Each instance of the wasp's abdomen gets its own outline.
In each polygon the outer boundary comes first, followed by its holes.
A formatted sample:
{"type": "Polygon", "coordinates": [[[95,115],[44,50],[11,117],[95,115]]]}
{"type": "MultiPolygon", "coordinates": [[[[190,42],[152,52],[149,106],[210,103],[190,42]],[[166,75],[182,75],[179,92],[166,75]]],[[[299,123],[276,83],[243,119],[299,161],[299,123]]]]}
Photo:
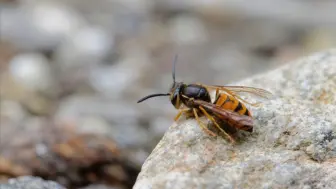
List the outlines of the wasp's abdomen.
{"type": "Polygon", "coordinates": [[[251,114],[250,112],[245,105],[235,98],[233,96],[221,93],[217,98],[216,98],[214,103],[218,106],[222,107],[224,109],[231,110],[240,114],[241,115],[251,116],[251,114]]]}

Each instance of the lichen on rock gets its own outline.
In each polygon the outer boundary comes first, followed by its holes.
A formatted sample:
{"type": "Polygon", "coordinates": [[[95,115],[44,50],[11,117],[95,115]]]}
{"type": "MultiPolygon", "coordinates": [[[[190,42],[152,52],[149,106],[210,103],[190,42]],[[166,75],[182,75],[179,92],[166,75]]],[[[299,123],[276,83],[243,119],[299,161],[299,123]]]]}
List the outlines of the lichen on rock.
{"type": "MultiPolygon", "coordinates": [[[[263,88],[270,91],[274,94],[274,98],[264,102],[261,107],[250,107],[253,113],[254,121],[254,132],[250,134],[240,131],[243,135],[237,144],[232,145],[220,137],[212,137],[201,131],[194,119],[181,119],[170,127],[144,164],[133,189],[180,188],[304,188],[335,188],[336,182],[336,49],[327,50],[295,61],[275,70],[249,78],[234,84],[263,88]]],[[[250,97],[247,93],[244,97],[250,97]]]]}

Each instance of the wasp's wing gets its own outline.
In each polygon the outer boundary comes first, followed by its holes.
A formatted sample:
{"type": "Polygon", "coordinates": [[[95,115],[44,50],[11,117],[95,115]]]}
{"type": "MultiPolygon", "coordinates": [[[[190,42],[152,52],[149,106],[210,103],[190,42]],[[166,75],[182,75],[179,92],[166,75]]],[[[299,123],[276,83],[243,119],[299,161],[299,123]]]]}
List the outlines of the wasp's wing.
{"type": "Polygon", "coordinates": [[[245,131],[252,132],[253,128],[253,121],[252,117],[238,114],[238,113],[228,110],[222,108],[214,104],[210,103],[200,100],[194,100],[193,103],[193,105],[202,106],[206,111],[211,113],[215,115],[219,118],[226,121],[232,126],[245,131]]]}
{"type": "Polygon", "coordinates": [[[273,97],[273,94],[270,92],[266,90],[259,88],[252,87],[240,86],[229,86],[211,85],[205,85],[206,87],[214,89],[218,89],[228,93],[234,93],[234,94],[242,92],[253,94],[266,99],[269,99],[273,97]]]}
{"type": "Polygon", "coordinates": [[[265,99],[269,99],[273,97],[273,94],[263,89],[251,87],[239,86],[228,86],[210,85],[202,85],[209,89],[219,90],[220,91],[228,94],[247,104],[254,106],[259,106],[260,104],[260,102],[254,103],[248,102],[250,101],[245,100],[239,95],[236,93],[243,92],[256,95],[265,99]]]}

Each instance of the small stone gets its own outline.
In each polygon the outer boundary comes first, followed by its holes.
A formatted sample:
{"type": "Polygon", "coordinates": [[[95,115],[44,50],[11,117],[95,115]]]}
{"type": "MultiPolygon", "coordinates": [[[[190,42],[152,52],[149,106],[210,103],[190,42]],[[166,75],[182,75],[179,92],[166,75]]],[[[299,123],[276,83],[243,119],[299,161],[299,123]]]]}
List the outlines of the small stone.
{"type": "Polygon", "coordinates": [[[28,95],[24,98],[23,97],[22,105],[31,113],[39,115],[47,115],[51,112],[52,112],[54,108],[52,100],[42,95],[36,94],[37,93],[33,93],[28,95]]]}
{"type": "Polygon", "coordinates": [[[66,189],[66,188],[57,183],[53,181],[42,180],[42,179],[38,177],[27,176],[24,176],[13,179],[9,179],[8,184],[0,184],[0,188],[3,189],[66,189]]]}
{"type": "Polygon", "coordinates": [[[149,66],[148,62],[150,62],[147,54],[145,51],[139,50],[131,51],[135,49],[128,49],[127,57],[121,59],[120,61],[113,65],[107,65],[98,67],[90,70],[89,82],[94,89],[101,94],[110,98],[119,99],[123,95],[124,95],[126,91],[132,90],[133,86],[139,79],[141,75],[140,71],[149,66]]]}
{"type": "Polygon", "coordinates": [[[137,78],[137,73],[133,72],[133,70],[127,68],[122,66],[118,66],[112,65],[114,66],[102,66],[98,68],[94,69],[91,70],[90,78],[90,82],[93,88],[95,89],[101,94],[108,97],[117,99],[121,97],[121,96],[125,91],[125,90],[129,88],[130,84],[134,82],[137,78]]]}
{"type": "Polygon", "coordinates": [[[104,119],[97,117],[93,116],[89,116],[80,120],[79,119],[80,123],[78,123],[78,131],[81,133],[86,134],[84,133],[89,134],[106,135],[111,132],[111,127],[104,119]]]}
{"type": "Polygon", "coordinates": [[[43,55],[36,53],[29,53],[24,54],[20,54],[14,57],[10,62],[10,72],[14,79],[19,83],[25,87],[32,90],[40,91],[44,91],[51,90],[52,87],[54,87],[54,79],[47,59],[43,55]]]}
{"type": "Polygon", "coordinates": [[[125,189],[124,187],[118,186],[109,186],[101,184],[94,184],[84,187],[78,188],[81,189],[125,189]]]}
{"type": "Polygon", "coordinates": [[[21,5],[14,8],[10,7],[4,7],[1,11],[0,33],[2,38],[11,41],[16,47],[28,50],[38,50],[42,49],[47,50],[52,50],[63,40],[82,25],[82,21],[76,11],[64,6],[59,3],[51,2],[29,2],[31,3],[21,5]]]}
{"type": "Polygon", "coordinates": [[[55,59],[61,67],[65,71],[70,68],[77,68],[77,66],[92,65],[103,60],[107,57],[107,55],[113,52],[114,42],[113,33],[107,33],[103,28],[95,27],[84,27],[68,36],[60,45],[56,51],[55,59]]]}
{"type": "Polygon", "coordinates": [[[15,101],[11,101],[10,100],[6,101],[0,101],[0,117],[8,119],[14,122],[15,123],[20,123],[27,115],[27,113],[19,103],[15,101]]]}

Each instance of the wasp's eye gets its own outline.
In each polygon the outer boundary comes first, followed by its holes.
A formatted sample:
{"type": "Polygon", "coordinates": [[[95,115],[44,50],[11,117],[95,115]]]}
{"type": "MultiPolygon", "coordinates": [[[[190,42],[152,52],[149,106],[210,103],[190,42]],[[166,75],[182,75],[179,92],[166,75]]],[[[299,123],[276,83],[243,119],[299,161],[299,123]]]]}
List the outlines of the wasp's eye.
{"type": "Polygon", "coordinates": [[[174,106],[176,104],[177,100],[177,94],[175,93],[174,92],[171,96],[171,102],[174,106]]]}
{"type": "Polygon", "coordinates": [[[174,107],[178,109],[179,108],[181,104],[181,100],[179,95],[180,95],[178,91],[179,90],[175,90],[175,91],[171,96],[171,102],[174,106],[174,107]]]}

